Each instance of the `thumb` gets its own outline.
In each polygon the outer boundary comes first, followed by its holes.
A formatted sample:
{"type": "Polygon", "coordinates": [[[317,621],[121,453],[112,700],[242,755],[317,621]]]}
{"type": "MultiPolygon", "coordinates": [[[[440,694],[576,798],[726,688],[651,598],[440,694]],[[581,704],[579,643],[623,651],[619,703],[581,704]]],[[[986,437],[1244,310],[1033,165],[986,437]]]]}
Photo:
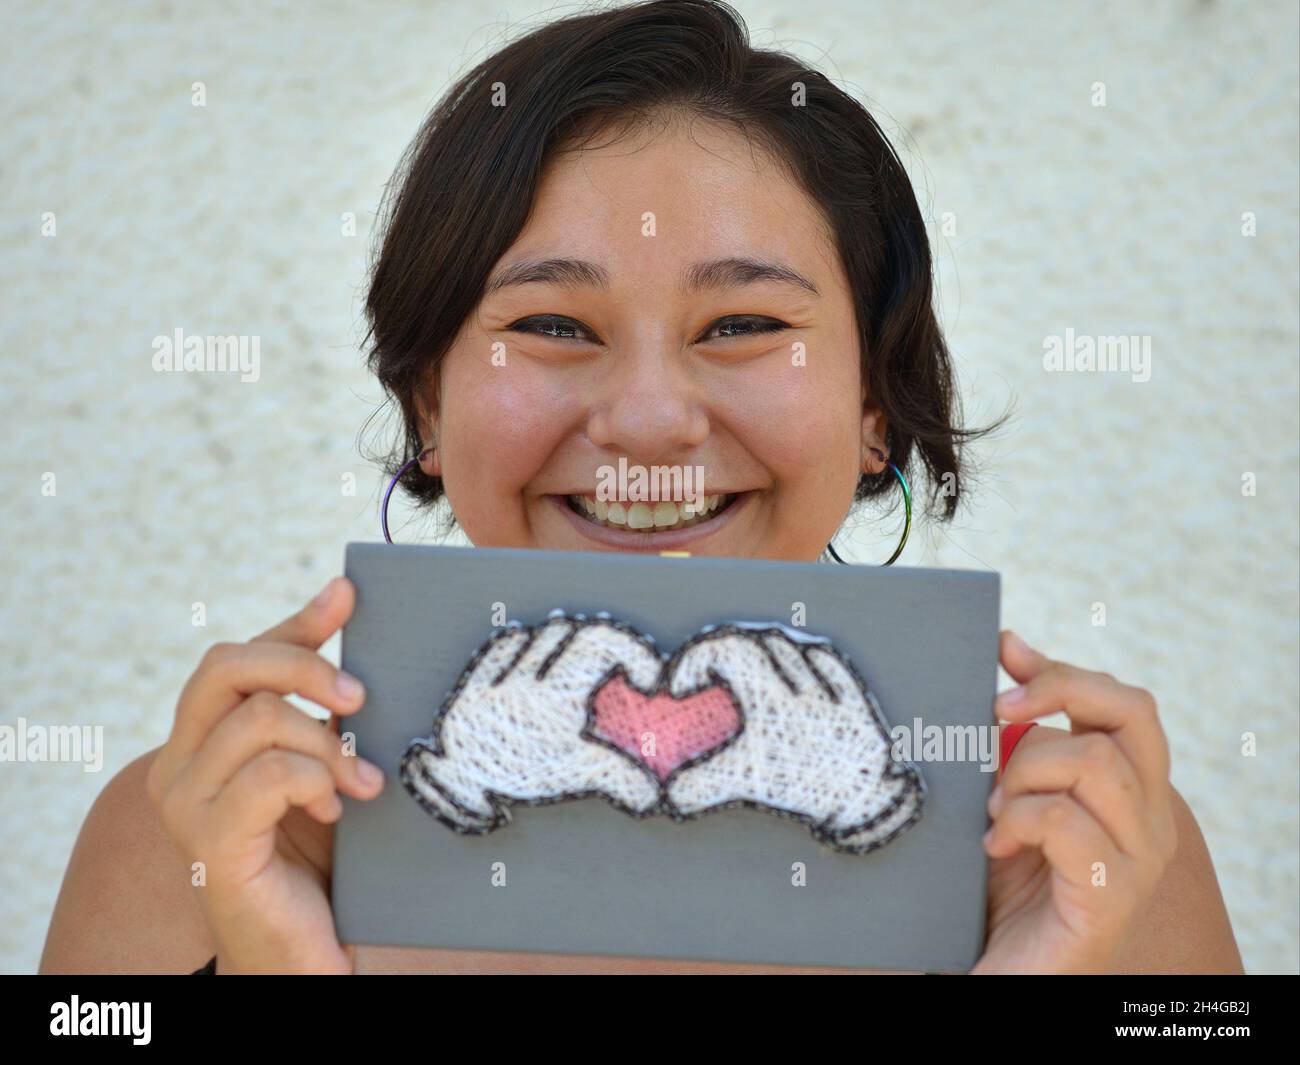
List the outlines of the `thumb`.
{"type": "Polygon", "coordinates": [[[1003,630],[1000,635],[1000,662],[1008,674],[1020,685],[1028,682],[1052,664],[1052,660],[1039,652],[1032,649],[1016,634],[1010,630],[1003,630]]]}

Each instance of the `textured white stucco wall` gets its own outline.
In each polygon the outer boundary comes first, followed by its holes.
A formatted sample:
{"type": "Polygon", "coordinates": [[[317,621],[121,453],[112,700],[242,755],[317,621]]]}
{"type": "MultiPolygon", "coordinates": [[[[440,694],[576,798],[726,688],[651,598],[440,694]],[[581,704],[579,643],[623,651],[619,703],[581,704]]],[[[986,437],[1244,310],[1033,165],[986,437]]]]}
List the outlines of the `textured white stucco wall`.
{"type": "MultiPolygon", "coordinates": [[[[866,98],[901,145],[934,225],[944,316],[973,420],[1017,403],[1014,423],[979,452],[985,472],[974,506],[954,528],[920,530],[904,563],[999,569],[1004,578],[1004,621],[1052,654],[1152,689],[1174,746],[1174,780],[1200,816],[1249,970],[1297,972],[1298,428],[1297,10],[1294,2],[1005,3],[738,2],[758,41],[792,47],[866,98]],[[1152,378],[1043,371],[1043,338],[1065,331],[1152,337],[1152,378]],[[1257,756],[1240,754],[1244,732],[1257,736],[1257,756]],[[1092,105],[1093,83],[1105,83],[1106,106],[1092,105]],[[1256,235],[1243,236],[1243,212],[1255,213],[1256,235]]],[[[0,367],[3,677],[0,722],[103,724],[107,752],[99,775],[68,765],[0,764],[0,970],[34,970],[70,847],[91,801],[116,769],[165,738],[177,693],[207,643],[248,636],[297,606],[339,568],[345,541],[376,538],[377,475],[358,454],[355,437],[378,396],[357,357],[363,270],[374,206],[400,152],[452,75],[544,5],[501,0],[267,5],[4,3],[0,45],[0,286],[4,305],[0,367]],[[260,335],[261,380],[152,372],[151,339],[180,327],[191,333],[260,335]],[[206,107],[191,106],[193,82],[206,83],[206,107]],[[207,627],[191,625],[193,603],[206,604],[207,627]],[[41,495],[42,475],[53,472],[58,494],[41,495]],[[356,236],[342,235],[343,213],[356,214],[356,236]],[[44,213],[54,212],[57,235],[42,235],[44,213]]],[[[865,561],[883,556],[884,532],[851,548],[865,561]]]]}

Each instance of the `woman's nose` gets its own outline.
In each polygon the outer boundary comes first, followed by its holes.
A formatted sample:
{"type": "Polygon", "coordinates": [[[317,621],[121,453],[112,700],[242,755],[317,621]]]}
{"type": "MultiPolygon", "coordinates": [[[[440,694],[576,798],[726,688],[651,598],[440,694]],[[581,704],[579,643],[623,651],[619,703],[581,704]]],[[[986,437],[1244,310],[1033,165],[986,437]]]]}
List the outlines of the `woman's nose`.
{"type": "Polygon", "coordinates": [[[664,350],[658,344],[643,344],[635,351],[619,351],[612,354],[614,365],[602,383],[601,391],[588,417],[587,436],[596,446],[646,465],[684,456],[704,442],[709,432],[709,421],[698,387],[680,353],[664,350]]]}

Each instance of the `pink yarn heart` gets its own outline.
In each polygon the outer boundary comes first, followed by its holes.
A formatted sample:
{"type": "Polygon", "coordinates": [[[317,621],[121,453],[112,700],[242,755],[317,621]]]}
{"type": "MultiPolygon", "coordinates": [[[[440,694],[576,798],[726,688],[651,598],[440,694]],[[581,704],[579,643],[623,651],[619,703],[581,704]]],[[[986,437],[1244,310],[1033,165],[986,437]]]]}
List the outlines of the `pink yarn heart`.
{"type": "Polygon", "coordinates": [[[647,766],[663,781],[678,767],[689,760],[713,751],[740,731],[741,718],[729,691],[716,685],[679,700],[667,692],[647,696],[629,685],[622,674],[617,674],[597,691],[593,702],[595,732],[647,766]]]}

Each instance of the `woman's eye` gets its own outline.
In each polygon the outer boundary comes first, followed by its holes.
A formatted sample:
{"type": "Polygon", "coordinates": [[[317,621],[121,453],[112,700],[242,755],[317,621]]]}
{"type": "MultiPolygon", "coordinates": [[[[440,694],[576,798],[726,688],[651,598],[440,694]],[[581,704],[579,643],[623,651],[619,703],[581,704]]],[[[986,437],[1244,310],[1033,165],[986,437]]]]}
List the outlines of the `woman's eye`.
{"type": "MultiPolygon", "coordinates": [[[[519,320],[508,327],[510,331],[522,332],[564,340],[599,342],[595,334],[585,326],[571,318],[557,315],[539,315],[519,320]]],[[[790,328],[786,323],[769,317],[748,315],[724,318],[713,324],[700,341],[739,338],[772,333],[790,328]]]]}
{"type": "Polygon", "coordinates": [[[759,316],[733,316],[714,323],[702,339],[725,339],[739,337],[745,337],[777,332],[789,328],[788,324],[776,319],[759,316]]]}
{"type": "Polygon", "coordinates": [[[584,326],[572,319],[566,317],[553,315],[542,315],[519,320],[510,326],[509,330],[569,340],[595,340],[594,335],[584,326]]]}

